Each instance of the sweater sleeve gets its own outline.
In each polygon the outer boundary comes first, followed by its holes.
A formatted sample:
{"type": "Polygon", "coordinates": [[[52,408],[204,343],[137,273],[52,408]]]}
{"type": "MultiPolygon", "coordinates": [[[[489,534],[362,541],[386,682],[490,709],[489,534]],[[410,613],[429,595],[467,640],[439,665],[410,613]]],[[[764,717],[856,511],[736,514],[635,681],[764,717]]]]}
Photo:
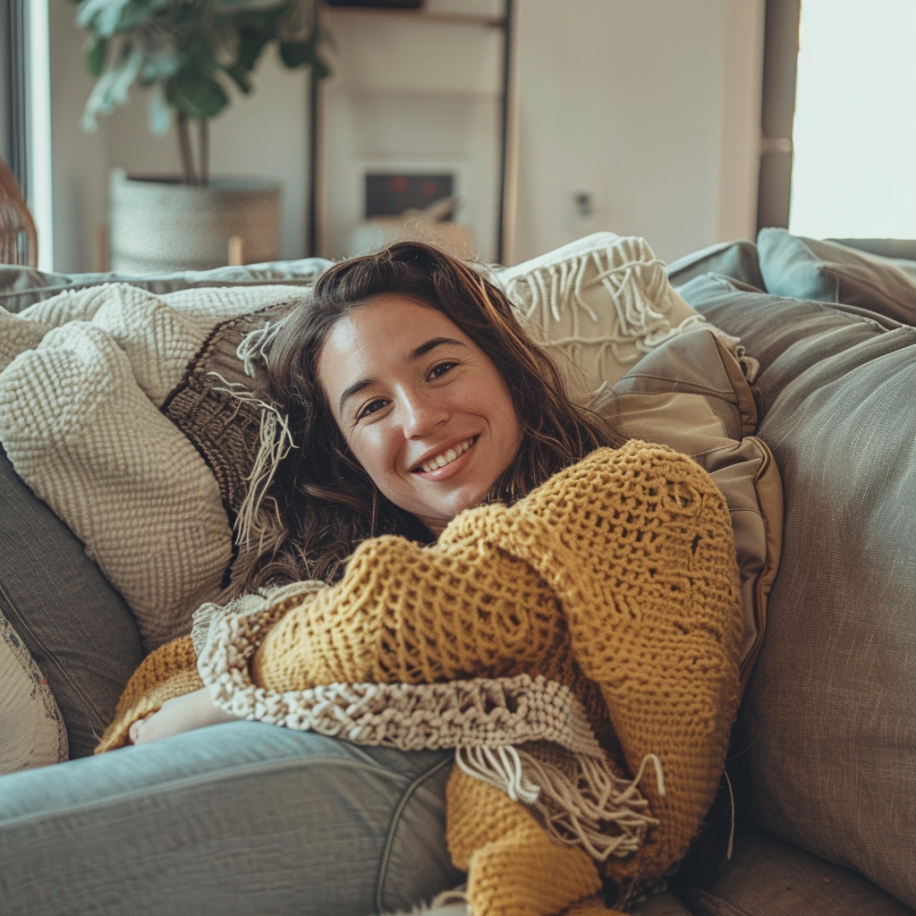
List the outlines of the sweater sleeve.
{"type": "MultiPolygon", "coordinates": [[[[251,663],[252,682],[271,690],[294,690],[335,683],[427,683],[464,678],[510,676],[531,670],[566,639],[565,626],[549,589],[529,565],[492,547],[490,541],[445,533],[437,544],[424,547],[398,537],[382,537],[366,542],[357,549],[340,583],[308,598],[289,612],[266,634],[251,663]]],[[[477,532],[499,530],[508,510],[498,505],[471,510],[477,532]]]]}
{"type": "Polygon", "coordinates": [[[195,653],[190,637],[181,637],[158,648],[144,660],[129,681],[119,701],[113,722],[109,725],[95,750],[96,754],[121,747],[126,744],[130,727],[134,722],[147,717],[158,711],[167,700],[192,692],[202,687],[203,683],[198,673],[195,653]]]}
{"type": "Polygon", "coordinates": [[[722,772],[731,726],[738,706],[738,664],[742,620],[739,577],[728,507],[711,477],[693,461],[668,449],[634,441],[613,453],[598,453],[552,479],[537,492],[524,526],[518,526],[507,540],[508,549],[523,557],[551,583],[569,625],[572,650],[584,674],[599,687],[629,772],[634,774],[649,754],[658,758],[664,778],[664,793],[650,777],[640,784],[659,823],[638,855],[627,862],[609,860],[606,871],[621,879],[661,874],[682,857],[713,799],[722,772]],[[544,545],[553,532],[557,537],[548,551],[544,545]]]}

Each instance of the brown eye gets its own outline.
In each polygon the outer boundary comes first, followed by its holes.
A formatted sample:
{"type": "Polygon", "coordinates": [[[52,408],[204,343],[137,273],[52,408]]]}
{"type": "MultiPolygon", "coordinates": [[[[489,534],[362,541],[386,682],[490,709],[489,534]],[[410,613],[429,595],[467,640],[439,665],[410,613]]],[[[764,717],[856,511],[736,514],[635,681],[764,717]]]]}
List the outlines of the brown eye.
{"type": "Polygon", "coordinates": [[[431,378],[438,378],[445,374],[457,365],[457,363],[452,361],[447,361],[438,364],[432,368],[429,374],[431,378]]]}
{"type": "Polygon", "coordinates": [[[357,419],[362,419],[376,412],[384,407],[388,403],[383,399],[377,399],[367,403],[357,414],[357,419]]]}

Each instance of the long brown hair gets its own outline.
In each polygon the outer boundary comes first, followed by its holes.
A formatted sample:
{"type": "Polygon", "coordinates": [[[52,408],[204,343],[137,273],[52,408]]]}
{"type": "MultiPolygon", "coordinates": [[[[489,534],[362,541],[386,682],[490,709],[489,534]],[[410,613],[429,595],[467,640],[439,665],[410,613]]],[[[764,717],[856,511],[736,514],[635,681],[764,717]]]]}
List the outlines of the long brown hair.
{"type": "Polygon", "coordinates": [[[283,540],[257,561],[244,587],[249,588],[280,580],[309,578],[333,581],[340,576],[345,560],[363,539],[381,534],[398,534],[423,542],[433,541],[431,533],[414,517],[385,498],[352,455],[336,423],[317,374],[318,357],[330,331],[339,320],[381,294],[401,295],[440,311],[459,327],[492,361],[505,380],[524,436],[515,459],[494,484],[486,499],[512,503],[557,472],[601,445],[617,445],[623,440],[597,416],[576,406],[566,396],[561,378],[550,357],[524,332],[506,295],[477,268],[425,243],[403,242],[374,253],[338,263],[319,278],[312,297],[289,314],[273,336],[266,356],[269,395],[287,414],[296,448],[281,465],[271,490],[284,525],[283,540]]]}

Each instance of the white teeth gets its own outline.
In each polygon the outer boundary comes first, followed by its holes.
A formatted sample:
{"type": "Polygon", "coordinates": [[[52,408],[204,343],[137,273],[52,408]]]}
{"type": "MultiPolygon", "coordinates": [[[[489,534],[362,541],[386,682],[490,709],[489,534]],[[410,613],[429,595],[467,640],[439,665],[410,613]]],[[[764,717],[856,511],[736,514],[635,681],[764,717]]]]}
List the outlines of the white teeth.
{"type": "Polygon", "coordinates": [[[442,467],[452,462],[469,449],[474,439],[469,439],[453,447],[448,449],[443,453],[421,464],[421,469],[425,472],[430,472],[442,467]]]}

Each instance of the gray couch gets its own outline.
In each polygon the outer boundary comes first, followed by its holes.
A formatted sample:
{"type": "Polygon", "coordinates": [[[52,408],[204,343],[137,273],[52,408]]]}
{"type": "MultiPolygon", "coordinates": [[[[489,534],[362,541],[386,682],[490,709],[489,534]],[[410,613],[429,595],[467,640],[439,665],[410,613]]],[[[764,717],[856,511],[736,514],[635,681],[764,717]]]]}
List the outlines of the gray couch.
{"type": "MultiPolygon", "coordinates": [[[[766,636],[737,722],[730,765],[736,803],[721,806],[712,846],[734,840],[730,858],[703,855],[705,839],[666,893],[641,904],[636,911],[652,916],[692,913],[698,916],[902,916],[916,912],[916,414],[916,265],[869,256],[848,247],[797,238],[779,230],[764,230],[756,243],[741,241],[717,246],[670,264],[669,277],[686,301],[721,329],[740,338],[761,367],[755,384],[761,421],[757,433],[771,448],[783,473],[785,524],[781,565],[769,600],[766,636]]],[[[81,543],[29,489],[0,455],[0,607],[57,701],[72,757],[89,753],[142,649],[136,625],[124,602],[85,554],[81,543]],[[36,604],[65,608],[70,601],[97,607],[94,626],[75,641],[63,626],[41,626],[36,604]]],[[[192,284],[310,283],[320,265],[311,261],[180,277],[132,281],[160,293],[192,284]]],[[[6,271],[0,304],[14,312],[65,287],[98,283],[105,277],[65,277],[6,271]]]]}

